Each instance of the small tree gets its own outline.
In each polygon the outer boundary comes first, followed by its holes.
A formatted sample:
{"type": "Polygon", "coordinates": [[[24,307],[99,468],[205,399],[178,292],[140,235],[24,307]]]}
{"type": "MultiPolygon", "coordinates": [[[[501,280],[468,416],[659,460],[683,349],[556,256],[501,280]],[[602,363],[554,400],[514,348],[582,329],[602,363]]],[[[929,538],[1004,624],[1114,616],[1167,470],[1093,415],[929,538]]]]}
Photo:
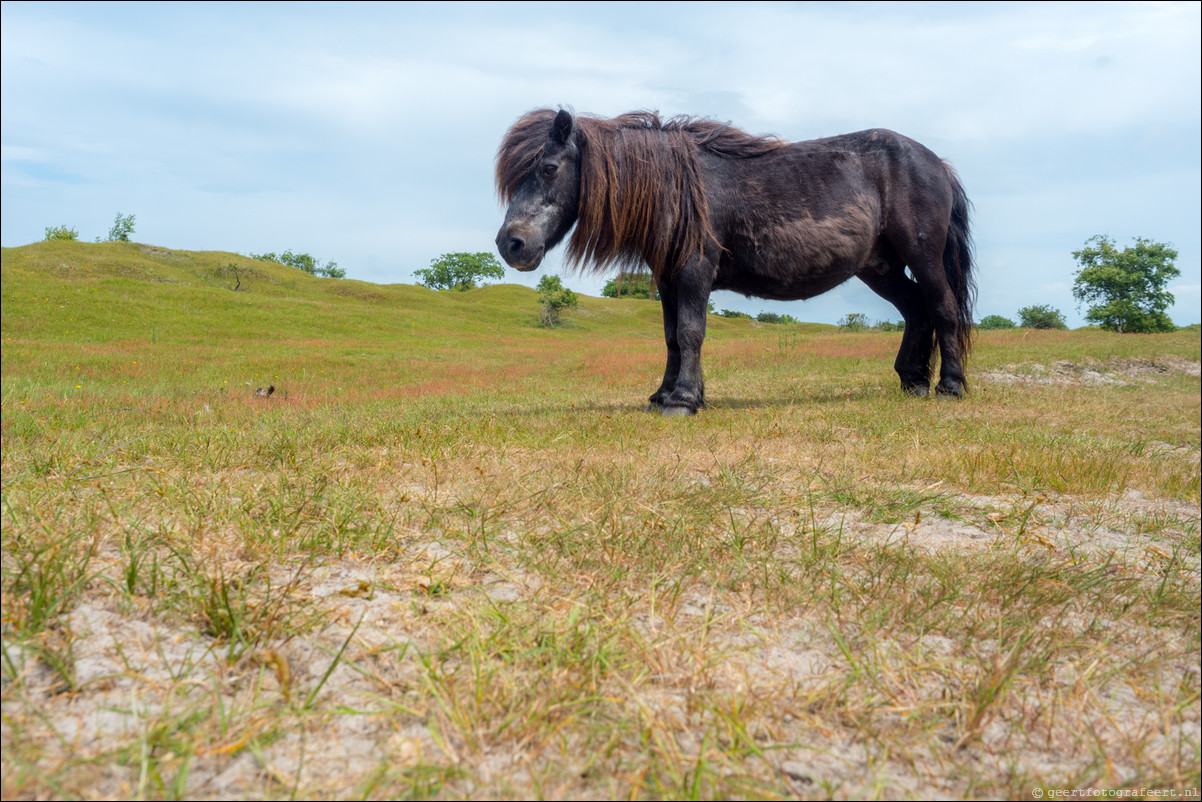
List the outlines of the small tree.
{"type": "Polygon", "coordinates": [[[850,313],[838,322],[839,328],[844,331],[853,332],[860,332],[867,331],[870,327],[867,315],[860,313],[850,313]]]}
{"type": "Polygon", "coordinates": [[[295,254],[289,250],[280,255],[273,252],[261,254],[250,254],[250,258],[260,261],[269,261],[293,267],[314,276],[334,278],[345,278],[347,272],[339,266],[332,260],[324,264],[307,253],[295,254]]]}
{"type": "Polygon", "coordinates": [[[337,279],[341,279],[346,277],[346,270],[338,266],[332,259],[322,267],[317,275],[337,279]]]}
{"type": "Polygon", "coordinates": [[[651,275],[644,272],[623,272],[614,278],[607,281],[601,292],[601,297],[614,298],[624,297],[659,300],[658,290],[654,285],[651,275]]]}
{"type": "Polygon", "coordinates": [[[79,237],[78,230],[62,225],[61,226],[49,227],[45,228],[45,239],[48,241],[76,241],[79,237]]]}
{"type": "Polygon", "coordinates": [[[716,313],[717,315],[725,318],[736,319],[741,319],[752,320],[752,315],[734,310],[724,309],[716,313]]]}
{"type": "Polygon", "coordinates": [[[562,325],[562,313],[566,310],[576,308],[579,303],[579,297],[575,292],[563,286],[559,276],[546,275],[541,278],[537,288],[540,306],[540,325],[549,328],[556,328],[562,325]]]}
{"type": "Polygon", "coordinates": [[[1015,322],[1003,316],[997,315],[988,315],[977,324],[977,328],[984,330],[1012,329],[1017,327],[1015,322]]]}
{"type": "Polygon", "coordinates": [[[117,241],[126,242],[130,241],[130,236],[134,231],[134,227],[136,216],[132,214],[123,215],[118,211],[113,225],[110,229],[106,241],[117,241]]]}
{"type": "Polygon", "coordinates": [[[1174,264],[1178,253],[1168,245],[1136,237],[1134,246],[1119,250],[1110,239],[1099,235],[1087,240],[1083,249],[1072,253],[1081,267],[1075,274],[1073,293],[1079,304],[1092,304],[1085,315],[1086,320],[1110,331],[1147,333],[1175,331],[1175,326],[1164,311],[1174,302],[1174,296],[1164,289],[1168,282],[1181,274],[1174,264]]]}
{"type": "Polygon", "coordinates": [[[1018,312],[1022,327],[1036,329],[1049,329],[1066,330],[1067,326],[1060,311],[1048,305],[1036,305],[1022,308],[1018,312]]]}
{"type": "Polygon", "coordinates": [[[774,324],[794,324],[800,322],[795,318],[788,314],[781,314],[769,312],[760,312],[755,318],[758,322],[774,324]]]}
{"type": "Polygon", "coordinates": [[[444,254],[432,261],[429,268],[414,270],[414,275],[419,278],[422,285],[437,290],[447,289],[465,291],[477,287],[479,281],[486,279],[503,279],[505,274],[504,268],[493,254],[486,252],[468,253],[460,252],[444,254]]]}

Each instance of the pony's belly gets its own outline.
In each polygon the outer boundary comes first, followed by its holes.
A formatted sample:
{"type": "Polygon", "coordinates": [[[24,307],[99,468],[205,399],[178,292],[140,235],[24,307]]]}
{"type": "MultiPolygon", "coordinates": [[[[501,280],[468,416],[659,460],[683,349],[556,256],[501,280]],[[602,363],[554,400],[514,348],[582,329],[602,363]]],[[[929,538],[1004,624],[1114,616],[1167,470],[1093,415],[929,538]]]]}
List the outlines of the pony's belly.
{"type": "Polygon", "coordinates": [[[748,295],[779,300],[797,300],[811,298],[826,292],[851,278],[873,259],[879,223],[875,204],[863,197],[858,204],[849,204],[835,214],[817,219],[801,210],[770,223],[736,225],[728,234],[728,249],[721,260],[714,287],[733,290],[748,295]]]}
{"type": "Polygon", "coordinates": [[[818,296],[843,283],[855,275],[856,269],[854,265],[836,269],[829,267],[822,270],[810,271],[798,266],[790,270],[770,270],[758,271],[743,269],[720,270],[714,281],[713,289],[731,290],[745,295],[775,300],[804,300],[818,296]]]}

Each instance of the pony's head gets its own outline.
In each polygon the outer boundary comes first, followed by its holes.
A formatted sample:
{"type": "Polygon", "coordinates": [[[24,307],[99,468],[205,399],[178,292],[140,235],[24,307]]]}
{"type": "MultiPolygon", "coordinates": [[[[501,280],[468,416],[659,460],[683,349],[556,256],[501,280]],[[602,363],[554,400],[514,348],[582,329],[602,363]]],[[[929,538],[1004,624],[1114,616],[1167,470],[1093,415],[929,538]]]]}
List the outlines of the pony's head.
{"type": "Polygon", "coordinates": [[[538,268],[546,252],[562,241],[577,220],[580,191],[580,148],[575,135],[575,121],[571,113],[564,110],[556,112],[544,109],[525,115],[507,132],[497,156],[496,181],[501,198],[508,206],[504,221],[495,239],[501,255],[510,266],[522,271],[531,271],[538,268]]]}

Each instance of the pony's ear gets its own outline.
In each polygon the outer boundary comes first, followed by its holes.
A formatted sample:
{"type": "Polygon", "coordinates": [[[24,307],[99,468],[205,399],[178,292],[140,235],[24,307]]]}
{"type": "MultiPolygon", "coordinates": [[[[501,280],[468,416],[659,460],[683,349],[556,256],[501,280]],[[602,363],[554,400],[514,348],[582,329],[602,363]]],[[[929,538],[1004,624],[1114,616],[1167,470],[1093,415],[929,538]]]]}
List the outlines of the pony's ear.
{"type": "Polygon", "coordinates": [[[572,115],[568,111],[561,109],[556,116],[553,122],[551,130],[551,140],[555,143],[561,145],[566,145],[573,131],[574,121],[572,115]]]}

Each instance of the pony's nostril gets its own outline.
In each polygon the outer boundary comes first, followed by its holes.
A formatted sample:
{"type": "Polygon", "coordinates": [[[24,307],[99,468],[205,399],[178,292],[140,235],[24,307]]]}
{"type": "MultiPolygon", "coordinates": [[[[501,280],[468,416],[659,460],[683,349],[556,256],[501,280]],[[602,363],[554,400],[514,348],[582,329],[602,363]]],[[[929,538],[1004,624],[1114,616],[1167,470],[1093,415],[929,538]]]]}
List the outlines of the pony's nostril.
{"type": "Polygon", "coordinates": [[[509,248],[509,253],[515,255],[520,253],[524,247],[524,241],[518,237],[511,237],[508,244],[509,248]]]}

